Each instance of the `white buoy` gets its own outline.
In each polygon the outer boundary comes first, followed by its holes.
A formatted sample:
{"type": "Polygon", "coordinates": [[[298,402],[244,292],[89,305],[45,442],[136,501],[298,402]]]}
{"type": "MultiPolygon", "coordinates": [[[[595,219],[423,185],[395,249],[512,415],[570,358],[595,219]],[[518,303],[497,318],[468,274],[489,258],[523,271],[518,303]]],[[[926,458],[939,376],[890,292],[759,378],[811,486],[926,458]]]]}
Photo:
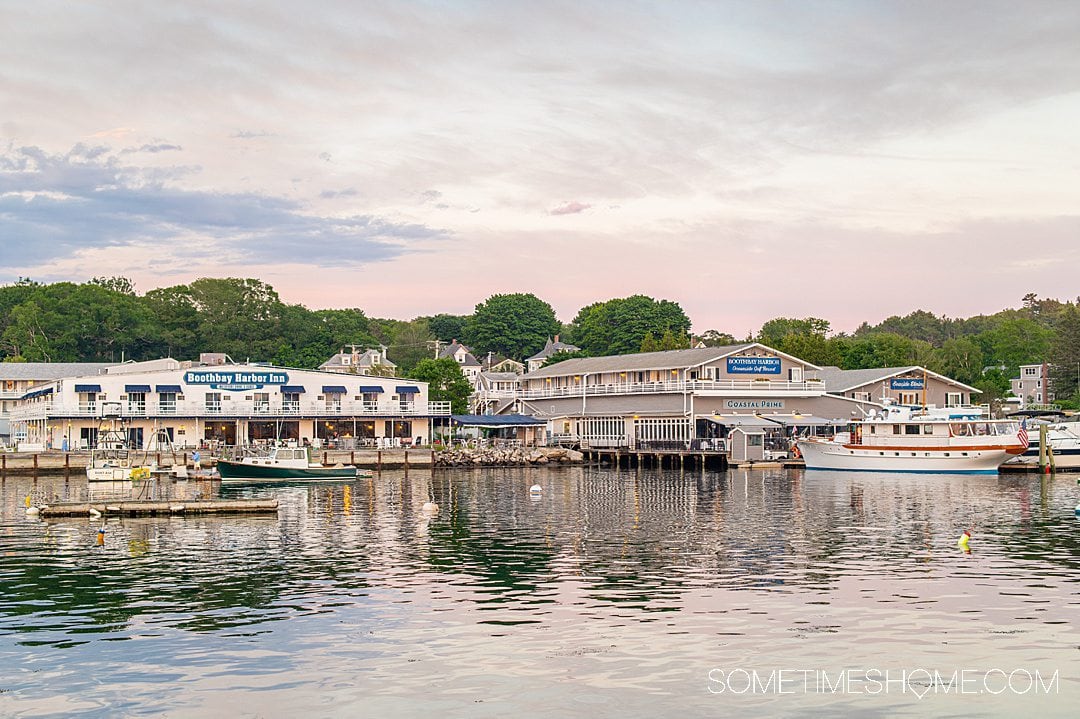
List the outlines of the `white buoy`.
{"type": "Polygon", "coordinates": [[[92,506],[89,510],[89,517],[92,519],[96,519],[101,517],[101,513],[92,506]]]}
{"type": "Polygon", "coordinates": [[[540,494],[543,490],[542,486],[538,484],[535,484],[530,487],[530,493],[536,494],[540,494]]]}
{"type": "Polygon", "coordinates": [[[31,506],[26,508],[26,514],[29,516],[37,516],[39,513],[39,508],[35,506],[31,506]]]}
{"type": "Polygon", "coordinates": [[[429,501],[425,503],[422,507],[422,513],[434,515],[439,513],[440,509],[438,504],[429,501]]]}

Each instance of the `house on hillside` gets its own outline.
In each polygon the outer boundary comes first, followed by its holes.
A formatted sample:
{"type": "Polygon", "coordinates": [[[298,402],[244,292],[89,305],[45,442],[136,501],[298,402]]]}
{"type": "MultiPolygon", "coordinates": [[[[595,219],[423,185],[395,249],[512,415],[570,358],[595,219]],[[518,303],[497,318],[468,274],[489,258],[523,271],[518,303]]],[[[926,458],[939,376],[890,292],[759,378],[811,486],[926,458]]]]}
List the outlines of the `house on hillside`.
{"type": "Polygon", "coordinates": [[[347,352],[344,348],[319,366],[319,370],[349,374],[363,374],[379,376],[396,376],[397,365],[386,357],[386,346],[380,345],[379,349],[361,349],[356,345],[350,345],[347,352]]]}
{"type": "Polygon", "coordinates": [[[526,359],[529,372],[533,372],[541,368],[545,361],[553,355],[562,352],[575,352],[580,351],[580,347],[567,343],[561,342],[559,335],[555,335],[554,340],[548,338],[544,348],[532,356],[526,359]]]}

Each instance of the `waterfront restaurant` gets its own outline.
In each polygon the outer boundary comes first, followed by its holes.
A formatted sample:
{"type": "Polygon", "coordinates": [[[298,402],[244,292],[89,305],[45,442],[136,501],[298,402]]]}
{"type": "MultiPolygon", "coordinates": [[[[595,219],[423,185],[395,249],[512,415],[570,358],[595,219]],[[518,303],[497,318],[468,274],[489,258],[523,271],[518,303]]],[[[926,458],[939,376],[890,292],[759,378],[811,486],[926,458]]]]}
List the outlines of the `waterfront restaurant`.
{"type": "Polygon", "coordinates": [[[174,446],[187,447],[247,444],[281,439],[344,448],[372,446],[411,446],[430,443],[432,420],[449,421],[450,402],[428,402],[428,384],[411,380],[224,362],[221,355],[204,355],[210,362],[181,362],[170,358],[111,366],[97,373],[54,380],[29,389],[11,411],[12,432],[23,450],[82,449],[94,446],[99,435],[108,430],[123,430],[133,446],[147,447],[154,437],[167,436],[174,446]]]}
{"type": "Polygon", "coordinates": [[[746,417],[757,415],[782,420],[810,416],[839,422],[862,416],[881,405],[868,398],[827,393],[825,380],[808,375],[823,369],[757,342],[735,345],[567,360],[521,376],[517,400],[503,411],[521,412],[547,420],[552,441],[589,447],[722,448],[729,431],[746,417]]]}

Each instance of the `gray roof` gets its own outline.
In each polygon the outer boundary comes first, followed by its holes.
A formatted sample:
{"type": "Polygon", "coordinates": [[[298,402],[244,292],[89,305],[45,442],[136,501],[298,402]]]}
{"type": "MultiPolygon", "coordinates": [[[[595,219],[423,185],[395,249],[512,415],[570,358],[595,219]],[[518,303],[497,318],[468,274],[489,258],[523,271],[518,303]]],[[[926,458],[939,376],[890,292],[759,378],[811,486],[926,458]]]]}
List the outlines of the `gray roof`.
{"type": "Polygon", "coordinates": [[[919,366],[909,366],[889,368],[873,368],[867,369],[845,370],[832,366],[825,366],[816,372],[816,377],[824,381],[826,392],[833,393],[843,392],[860,388],[893,377],[910,372],[926,372],[927,375],[973,392],[980,392],[977,389],[919,366]]]}
{"type": "Polygon", "coordinates": [[[0,362],[0,379],[7,380],[31,380],[46,381],[99,374],[104,369],[121,363],[76,363],[0,362]]]}
{"type": "Polygon", "coordinates": [[[481,366],[481,364],[471,352],[469,348],[455,341],[439,350],[439,358],[452,357],[456,354],[459,349],[464,349],[466,353],[462,366],[481,366]]]}
{"type": "Polygon", "coordinates": [[[677,350],[597,357],[569,359],[524,375],[525,379],[539,378],[577,374],[607,372],[627,370],[632,371],[662,369],[677,369],[695,366],[724,357],[755,345],[755,343],[726,346],[677,350]]]}
{"type": "Polygon", "coordinates": [[[393,368],[397,365],[387,358],[382,356],[378,350],[370,349],[363,352],[358,353],[358,364],[354,365],[351,361],[352,357],[352,352],[337,353],[319,366],[320,369],[328,367],[332,367],[371,366],[375,365],[370,361],[373,355],[379,356],[380,360],[379,364],[385,366],[393,368]],[[342,361],[344,357],[350,357],[350,364],[346,365],[342,361]]]}
{"type": "Polygon", "coordinates": [[[581,348],[577,346],[559,341],[554,341],[548,337],[544,348],[529,358],[525,361],[540,360],[545,359],[558,352],[572,352],[579,351],[581,348]]]}
{"type": "Polygon", "coordinates": [[[487,371],[481,373],[481,376],[492,381],[517,381],[523,376],[514,372],[493,372],[487,371]]]}

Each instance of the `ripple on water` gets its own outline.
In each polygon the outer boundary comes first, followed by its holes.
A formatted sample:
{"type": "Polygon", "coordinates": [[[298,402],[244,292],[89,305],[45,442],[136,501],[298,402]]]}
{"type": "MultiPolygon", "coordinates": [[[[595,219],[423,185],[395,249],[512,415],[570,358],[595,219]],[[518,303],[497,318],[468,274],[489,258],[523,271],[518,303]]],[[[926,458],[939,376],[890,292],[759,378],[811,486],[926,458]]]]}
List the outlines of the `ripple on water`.
{"type": "MultiPolygon", "coordinates": [[[[483,705],[493,715],[542,707],[551,715],[572,715],[589,706],[626,706],[630,715],[667,715],[675,705],[698,715],[729,707],[754,716],[776,713],[775,699],[720,705],[703,688],[711,666],[776,667],[881,665],[983,666],[989,656],[1016,664],[1078,668],[1073,616],[1080,605],[1080,552],[1071,483],[1047,478],[1015,479],[741,472],[623,472],[589,468],[549,472],[539,500],[527,495],[538,474],[525,470],[390,474],[349,484],[228,488],[229,496],[276,496],[282,502],[279,520],[246,517],[108,520],[104,546],[95,545],[100,522],[27,520],[20,507],[34,480],[0,479],[0,648],[25,669],[0,683],[0,699],[25,715],[103,715],[103,707],[191,715],[219,713],[241,698],[249,714],[277,715],[305,704],[424,715],[436,706],[456,715],[483,705]],[[955,546],[960,531],[974,526],[970,555],[955,546]],[[425,516],[420,508],[431,499],[441,505],[439,516],[425,516]]],[[[828,705],[841,713],[907,711],[891,700],[870,704],[845,701],[828,705]]],[[[77,488],[54,486],[41,491],[77,493],[77,488]]],[[[779,713],[815,706],[789,703],[779,713]]]]}

